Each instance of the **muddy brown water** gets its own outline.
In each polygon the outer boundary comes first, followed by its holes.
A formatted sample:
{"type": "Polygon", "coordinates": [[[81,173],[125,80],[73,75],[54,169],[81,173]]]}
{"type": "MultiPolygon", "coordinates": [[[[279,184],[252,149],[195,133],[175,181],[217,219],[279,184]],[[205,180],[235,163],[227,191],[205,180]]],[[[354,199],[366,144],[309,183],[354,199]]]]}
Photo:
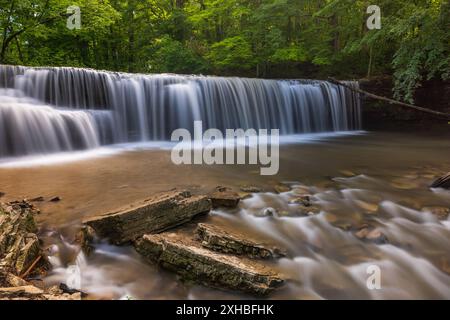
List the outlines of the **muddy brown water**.
{"type": "MultiPolygon", "coordinates": [[[[0,191],[6,193],[2,201],[43,196],[46,201],[34,203],[43,211],[37,218],[47,245],[52,245],[54,270],[45,280],[48,284],[64,282],[69,274],[68,257],[76,250],[69,243],[82,219],[110,211],[129,203],[146,198],[155,193],[176,187],[189,189],[195,193],[209,192],[218,185],[229,186],[237,190],[242,184],[261,187],[266,192],[254,194],[240,203],[239,208],[234,210],[215,210],[199,220],[226,226],[247,234],[262,241],[269,241],[287,249],[290,255],[273,263],[289,279],[284,287],[268,298],[307,299],[329,299],[450,298],[450,220],[437,220],[434,215],[420,210],[427,206],[450,207],[450,191],[427,188],[432,179],[450,170],[450,141],[447,136],[421,136],[413,134],[383,133],[367,133],[358,135],[324,138],[318,141],[280,146],[280,172],[275,176],[259,176],[259,166],[239,165],[208,166],[204,165],[176,166],[170,160],[170,152],[166,150],[136,150],[72,162],[30,167],[0,167],[0,191]],[[313,204],[322,210],[318,215],[304,217],[297,214],[299,208],[290,201],[306,189],[313,197],[313,204]],[[377,227],[387,238],[389,243],[379,244],[364,242],[356,238],[353,230],[365,224],[377,227]],[[370,290],[367,286],[367,267],[377,265],[381,271],[381,290],[370,290]],[[291,191],[280,194],[275,193],[273,187],[280,182],[290,185],[291,191]],[[276,216],[265,217],[260,214],[270,207],[278,212],[276,216]],[[62,199],[58,202],[48,202],[54,195],[62,199]]],[[[99,243],[94,254],[88,258],[78,255],[76,262],[81,273],[81,287],[94,297],[115,299],[129,296],[140,299],[188,298],[194,299],[253,298],[248,296],[179,282],[176,277],[142,261],[132,248],[111,246],[106,243],[99,243]]]]}

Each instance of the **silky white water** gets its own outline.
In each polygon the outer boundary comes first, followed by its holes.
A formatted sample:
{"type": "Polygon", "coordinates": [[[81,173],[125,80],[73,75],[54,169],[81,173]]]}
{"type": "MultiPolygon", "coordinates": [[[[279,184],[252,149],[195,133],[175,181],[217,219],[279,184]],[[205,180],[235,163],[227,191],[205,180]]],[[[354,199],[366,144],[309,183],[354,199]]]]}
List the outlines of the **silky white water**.
{"type": "MultiPolygon", "coordinates": [[[[230,129],[279,129],[281,134],[291,134],[356,130],[361,128],[359,97],[353,91],[322,81],[297,81],[174,75],[165,74],[149,75],[116,73],[72,68],[37,68],[0,66],[0,108],[0,157],[85,149],[90,149],[107,144],[143,141],[169,140],[173,130],[180,128],[192,129],[194,120],[201,120],[205,128],[230,129]]],[[[358,83],[349,83],[355,87],[358,83]]]]}

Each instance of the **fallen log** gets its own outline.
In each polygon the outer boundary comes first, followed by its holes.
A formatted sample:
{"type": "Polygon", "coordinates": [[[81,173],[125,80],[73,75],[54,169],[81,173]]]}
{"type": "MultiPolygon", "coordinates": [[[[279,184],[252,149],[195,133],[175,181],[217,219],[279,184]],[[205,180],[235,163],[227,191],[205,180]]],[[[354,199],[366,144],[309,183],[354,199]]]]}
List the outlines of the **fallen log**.
{"type": "Polygon", "coordinates": [[[245,258],[214,252],[202,247],[200,243],[194,240],[189,235],[185,235],[178,233],[161,233],[163,234],[145,235],[135,242],[135,248],[144,258],[150,262],[155,263],[166,269],[174,272],[181,276],[183,280],[191,281],[215,288],[237,290],[257,295],[267,295],[282,284],[283,280],[279,274],[268,266],[257,261],[245,258]]]}
{"type": "Polygon", "coordinates": [[[258,242],[244,235],[209,224],[199,223],[197,228],[196,233],[203,247],[216,251],[230,254],[243,255],[253,258],[270,259],[286,256],[286,252],[284,250],[268,244],[258,242]]]}
{"type": "Polygon", "coordinates": [[[328,80],[329,82],[337,85],[342,86],[348,89],[364,95],[370,98],[386,102],[392,104],[398,105],[405,108],[414,109],[414,110],[430,114],[436,117],[443,119],[450,120],[450,114],[438,111],[433,110],[426,108],[417,106],[407,103],[395,100],[385,97],[373,94],[364,90],[353,87],[343,82],[330,77],[328,80]]]}
{"type": "Polygon", "coordinates": [[[193,196],[187,191],[171,191],[162,193],[144,201],[136,203],[118,211],[95,217],[85,220],[84,224],[93,228],[98,236],[109,239],[113,244],[123,244],[149,233],[157,233],[180,225],[189,221],[197,215],[209,212],[211,208],[211,202],[206,196],[193,196]]]}

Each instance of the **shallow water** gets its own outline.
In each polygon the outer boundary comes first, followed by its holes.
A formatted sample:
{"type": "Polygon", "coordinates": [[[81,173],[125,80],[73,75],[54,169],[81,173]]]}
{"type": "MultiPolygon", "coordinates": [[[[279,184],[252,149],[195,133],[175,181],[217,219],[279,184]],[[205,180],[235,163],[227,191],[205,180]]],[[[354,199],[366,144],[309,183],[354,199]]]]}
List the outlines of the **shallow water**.
{"type": "MultiPolygon", "coordinates": [[[[133,201],[145,198],[154,193],[175,187],[188,188],[198,193],[212,190],[217,184],[237,188],[241,185],[255,185],[266,190],[242,201],[237,210],[213,210],[208,216],[201,219],[241,231],[261,240],[273,242],[287,249],[289,256],[277,261],[275,266],[289,279],[286,285],[268,298],[309,299],[342,299],[427,298],[450,299],[450,220],[440,220],[421,208],[432,206],[450,207],[450,192],[427,187],[434,178],[448,171],[450,166],[450,142],[449,138],[388,133],[366,133],[352,136],[327,137],[282,146],[280,150],[280,171],[277,176],[267,177],[259,176],[259,166],[176,166],[170,163],[170,152],[164,149],[132,148],[125,152],[104,153],[99,157],[87,157],[83,160],[56,162],[46,166],[36,163],[32,166],[5,166],[0,169],[0,191],[7,193],[4,200],[42,196],[49,198],[58,194],[63,200],[57,203],[41,202],[35,203],[43,211],[38,217],[46,244],[52,247],[54,270],[45,281],[49,284],[65,282],[69,274],[68,262],[77,254],[79,249],[70,245],[75,230],[83,218],[108,211],[133,201]],[[361,241],[353,234],[366,223],[377,228],[388,238],[387,243],[379,244],[361,241]],[[308,216],[299,215],[299,205],[292,203],[292,199],[305,192],[311,194],[313,205],[321,209],[319,214],[308,216]],[[377,265],[381,271],[381,290],[369,290],[366,285],[369,265],[377,265]],[[291,191],[275,194],[273,186],[280,182],[290,185],[291,191]],[[269,207],[276,211],[274,216],[267,217],[260,214],[269,207]]],[[[245,295],[179,283],[175,276],[143,262],[130,247],[116,247],[100,242],[95,253],[88,258],[79,255],[76,260],[81,272],[81,288],[96,298],[123,298],[154,299],[177,298],[201,299],[224,298],[253,298],[245,295]]]]}

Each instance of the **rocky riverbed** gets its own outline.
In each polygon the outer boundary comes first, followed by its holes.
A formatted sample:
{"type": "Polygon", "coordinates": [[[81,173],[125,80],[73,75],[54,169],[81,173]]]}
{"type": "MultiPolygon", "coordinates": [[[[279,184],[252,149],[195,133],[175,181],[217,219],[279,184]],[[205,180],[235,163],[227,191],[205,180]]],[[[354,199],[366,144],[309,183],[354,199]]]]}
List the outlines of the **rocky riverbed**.
{"type": "MultiPolygon", "coordinates": [[[[114,164],[117,158],[104,162],[96,174],[82,178],[72,172],[78,166],[88,169],[96,160],[51,169],[46,167],[0,171],[5,186],[1,199],[7,212],[33,218],[37,223],[26,222],[18,238],[24,240],[11,251],[37,253],[19,261],[28,261],[2,273],[2,299],[70,299],[229,298],[286,298],[293,299],[350,298],[445,298],[450,296],[450,226],[449,221],[450,193],[445,188],[430,188],[430,183],[449,172],[448,151],[444,142],[431,139],[415,141],[411,146],[394,139],[383,144],[372,138],[360,137],[316,143],[300,148],[302,156],[293,157],[297,166],[290,166],[290,171],[272,179],[252,178],[252,168],[230,168],[231,180],[214,176],[215,168],[195,169],[197,174],[184,186],[177,171],[175,180],[171,176],[156,190],[153,178],[134,176],[133,159],[140,163],[145,157],[159,157],[158,152],[139,152],[123,155],[128,165],[129,186],[123,185],[121,172],[114,164]],[[377,265],[382,271],[382,290],[369,290],[366,285],[368,266],[377,265]],[[21,196],[8,187],[8,175],[25,174],[19,183],[24,187],[21,196]],[[98,181],[106,191],[92,193],[92,188],[84,189],[90,181],[98,181]],[[28,188],[38,175],[43,188],[28,188]],[[52,191],[44,175],[56,171],[61,174],[48,176],[54,184],[52,191]],[[92,204],[87,205],[85,192],[90,194],[92,204]],[[70,280],[74,274],[79,276],[79,283],[70,280]],[[32,199],[27,202],[11,202],[22,198],[32,199]],[[178,179],[182,187],[172,190],[178,179]],[[316,169],[320,162],[320,175],[316,169]]],[[[282,152],[282,162],[287,164],[296,152],[290,147],[282,152]]]]}

